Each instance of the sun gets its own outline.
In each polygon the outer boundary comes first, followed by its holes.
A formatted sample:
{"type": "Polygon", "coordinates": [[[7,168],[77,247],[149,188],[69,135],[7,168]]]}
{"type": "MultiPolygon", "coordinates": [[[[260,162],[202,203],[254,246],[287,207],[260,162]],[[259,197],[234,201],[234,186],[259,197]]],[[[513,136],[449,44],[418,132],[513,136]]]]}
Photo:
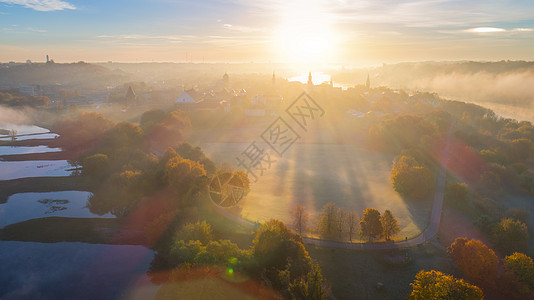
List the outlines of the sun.
{"type": "Polygon", "coordinates": [[[331,28],[331,23],[327,14],[317,6],[313,5],[312,1],[308,2],[304,1],[299,1],[288,7],[284,13],[283,20],[277,32],[277,40],[279,56],[283,61],[294,63],[325,63],[333,59],[333,52],[335,41],[335,36],[331,28]]]}

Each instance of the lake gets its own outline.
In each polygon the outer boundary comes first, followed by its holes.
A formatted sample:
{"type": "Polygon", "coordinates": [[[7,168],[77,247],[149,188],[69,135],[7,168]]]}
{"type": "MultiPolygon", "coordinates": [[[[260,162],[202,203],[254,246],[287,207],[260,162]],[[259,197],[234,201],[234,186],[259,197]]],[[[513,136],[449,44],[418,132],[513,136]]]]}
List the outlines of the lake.
{"type": "Polygon", "coordinates": [[[65,160],[57,160],[53,161],[0,161],[0,180],[7,180],[31,177],[48,177],[67,176],[71,175],[73,171],[68,171],[74,167],[65,160]]]}
{"type": "Polygon", "coordinates": [[[40,153],[59,152],[63,150],[60,148],[51,148],[47,146],[40,146],[24,147],[4,146],[0,146],[0,155],[26,154],[40,153]]]}
{"type": "Polygon", "coordinates": [[[0,245],[0,299],[152,299],[158,287],[151,283],[146,273],[154,256],[154,252],[142,246],[89,244],[83,243],[45,243],[23,242],[10,242],[2,241],[0,245]]]}
{"type": "Polygon", "coordinates": [[[91,194],[90,192],[80,191],[62,191],[58,192],[36,193],[21,193],[10,196],[7,202],[0,205],[0,228],[8,225],[36,218],[49,217],[55,216],[60,217],[68,217],[86,218],[95,217],[112,218],[116,217],[109,213],[105,215],[101,216],[91,213],[87,207],[87,200],[91,194]]]}
{"type": "MultiPolygon", "coordinates": [[[[74,242],[48,243],[0,241],[0,299],[152,299],[159,287],[151,283],[146,273],[154,256],[154,252],[143,246],[91,244],[74,242]]],[[[0,205],[0,227],[36,218],[52,216],[75,217],[80,218],[97,217],[86,208],[86,202],[91,193],[82,191],[60,191],[44,193],[21,193],[10,196],[7,202],[0,205]]],[[[20,161],[10,162],[0,161],[0,180],[45,176],[68,176],[73,172],[66,170],[73,167],[65,160],[57,161],[20,161]]],[[[20,137],[16,139],[54,138],[58,134],[51,133],[46,129],[35,126],[17,126],[5,125],[0,128],[17,130],[19,134],[38,134],[20,137]]],[[[56,152],[62,149],[43,146],[33,147],[7,147],[1,146],[0,155],[32,153],[56,152]]],[[[109,213],[101,217],[108,218],[115,217],[109,213]]],[[[1,139],[11,139],[5,136],[1,139]]]]}

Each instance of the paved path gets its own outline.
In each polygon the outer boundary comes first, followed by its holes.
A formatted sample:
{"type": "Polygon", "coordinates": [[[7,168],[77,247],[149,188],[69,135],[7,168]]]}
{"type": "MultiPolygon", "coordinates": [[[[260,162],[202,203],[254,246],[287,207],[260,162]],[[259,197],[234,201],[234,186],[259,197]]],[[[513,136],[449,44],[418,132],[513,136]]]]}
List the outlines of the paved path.
{"type": "MultiPolygon", "coordinates": [[[[379,243],[353,243],[332,241],[316,239],[307,237],[303,237],[303,243],[338,248],[352,249],[371,250],[375,249],[380,250],[402,248],[414,246],[427,242],[436,236],[439,230],[441,219],[447,170],[446,164],[449,158],[450,139],[452,134],[454,123],[449,128],[447,135],[446,146],[441,152],[441,167],[438,175],[434,200],[430,221],[426,229],[419,235],[411,239],[399,242],[379,243]]],[[[218,211],[223,215],[244,226],[255,229],[258,228],[259,223],[254,223],[229,213],[224,209],[219,207],[218,211]]]]}

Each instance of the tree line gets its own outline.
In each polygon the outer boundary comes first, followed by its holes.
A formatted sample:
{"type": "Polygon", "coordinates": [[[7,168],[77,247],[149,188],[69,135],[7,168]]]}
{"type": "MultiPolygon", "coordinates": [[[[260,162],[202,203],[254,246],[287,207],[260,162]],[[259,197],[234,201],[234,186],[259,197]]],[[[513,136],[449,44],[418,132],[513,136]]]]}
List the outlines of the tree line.
{"type": "Polygon", "coordinates": [[[356,235],[362,238],[367,238],[370,243],[375,240],[383,237],[386,241],[390,241],[400,230],[399,222],[393,215],[390,210],[385,210],[383,214],[373,208],[368,208],[363,211],[361,217],[354,211],[347,211],[342,208],[338,207],[333,203],[328,203],[324,205],[316,222],[316,229],[310,226],[309,214],[304,206],[296,204],[291,212],[292,226],[301,236],[309,231],[316,231],[322,238],[338,240],[349,240],[351,243],[356,235]]]}
{"type": "Polygon", "coordinates": [[[409,299],[484,299],[484,293],[490,294],[497,298],[508,299],[534,299],[534,262],[531,257],[519,252],[514,252],[500,260],[493,250],[480,241],[474,239],[458,238],[447,248],[447,252],[463,275],[466,281],[437,271],[422,271],[417,274],[415,280],[412,284],[412,290],[409,299]]]}

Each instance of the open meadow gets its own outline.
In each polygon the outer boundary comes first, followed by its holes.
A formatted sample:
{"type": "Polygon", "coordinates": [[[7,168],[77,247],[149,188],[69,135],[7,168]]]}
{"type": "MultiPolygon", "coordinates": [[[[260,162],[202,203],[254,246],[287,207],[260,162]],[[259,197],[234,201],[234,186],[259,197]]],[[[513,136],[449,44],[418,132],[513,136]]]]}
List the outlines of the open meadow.
{"type": "MultiPolygon", "coordinates": [[[[317,144],[294,144],[282,157],[272,156],[277,161],[259,177],[257,182],[251,182],[251,191],[239,204],[242,216],[248,220],[261,222],[273,218],[281,220],[287,224],[291,223],[290,211],[297,203],[303,205],[310,214],[310,226],[316,227],[315,223],[323,206],[330,201],[343,209],[356,211],[360,215],[365,208],[372,207],[382,212],[388,208],[399,219],[401,230],[396,240],[417,236],[427,226],[432,201],[405,201],[393,189],[389,179],[393,156],[373,153],[357,145],[317,144]]],[[[200,143],[199,146],[219,165],[223,163],[237,165],[235,158],[250,144],[246,143],[200,143]]]]}

